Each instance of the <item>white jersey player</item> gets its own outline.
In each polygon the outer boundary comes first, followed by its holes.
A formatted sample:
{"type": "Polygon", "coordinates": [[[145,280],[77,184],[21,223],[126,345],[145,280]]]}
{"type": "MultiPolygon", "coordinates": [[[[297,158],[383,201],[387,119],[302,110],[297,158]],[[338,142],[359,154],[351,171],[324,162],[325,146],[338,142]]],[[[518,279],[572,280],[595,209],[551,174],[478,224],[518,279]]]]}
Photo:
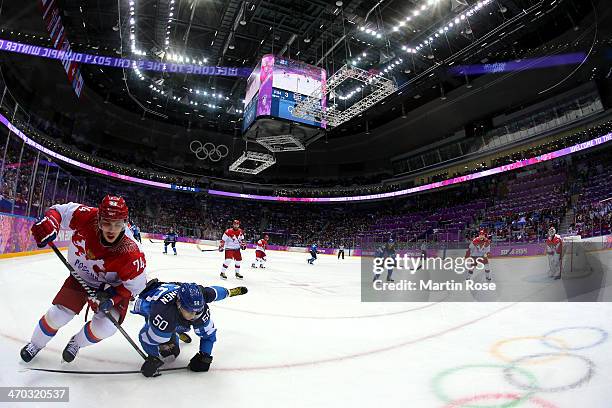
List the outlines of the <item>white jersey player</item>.
{"type": "Polygon", "coordinates": [[[269,237],[266,233],[261,240],[257,240],[256,251],[256,256],[255,263],[254,261],[250,267],[255,268],[259,265],[259,268],[265,268],[264,264],[266,261],[266,251],[268,243],[269,237]]]}
{"type": "Polygon", "coordinates": [[[236,219],[232,222],[232,227],[226,230],[223,235],[219,245],[219,251],[221,252],[225,251],[225,256],[224,261],[220,275],[221,279],[227,279],[226,273],[225,273],[231,261],[234,260],[236,278],[243,279],[243,277],[240,273],[240,268],[242,259],[241,250],[246,250],[246,246],[242,229],[240,229],[240,221],[236,219]]]}
{"type": "Polygon", "coordinates": [[[548,236],[546,240],[546,251],[549,264],[549,277],[556,279],[561,279],[561,266],[562,244],[562,240],[560,236],[556,232],[555,228],[551,227],[548,232],[548,236]]]}
{"type": "MultiPolygon", "coordinates": [[[[491,277],[489,264],[489,260],[491,249],[491,241],[487,238],[486,230],[482,229],[479,232],[479,236],[472,240],[466,253],[465,258],[470,258],[475,261],[478,259],[484,266],[487,281],[491,281],[491,277]]],[[[467,280],[471,279],[474,267],[468,269],[467,280]]]]}

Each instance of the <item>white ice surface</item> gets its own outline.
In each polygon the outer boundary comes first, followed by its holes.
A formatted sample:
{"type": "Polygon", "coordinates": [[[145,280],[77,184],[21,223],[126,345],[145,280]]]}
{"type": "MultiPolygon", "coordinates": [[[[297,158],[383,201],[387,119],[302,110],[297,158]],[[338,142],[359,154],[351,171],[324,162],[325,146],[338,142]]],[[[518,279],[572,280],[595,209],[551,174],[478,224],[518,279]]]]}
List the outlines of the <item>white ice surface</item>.
{"type": "MultiPolygon", "coordinates": [[[[612,338],[605,338],[598,346],[588,347],[612,330],[612,304],[602,303],[361,303],[359,258],[338,259],[322,254],[314,266],[306,264],[307,254],[270,252],[267,270],[249,268],[255,251],[246,251],[242,269],[245,281],[236,281],[231,267],[228,282],[218,278],[222,255],[217,252],[199,252],[194,245],[178,243],[179,256],[162,255],[162,244],[145,243],[149,277],[167,281],[195,281],[206,285],[247,286],[250,293],[212,304],[212,317],[218,330],[213,364],[208,374],[177,370],[149,380],[139,374],[111,375],[62,374],[28,371],[28,367],[79,370],[138,370],[143,361],[119,333],[93,346],[82,349],[73,364],[60,363],[61,351],[69,339],[83,325],[83,315],[74,318],[29,365],[20,361],[19,353],[68,273],[53,253],[0,260],[0,287],[2,291],[0,313],[0,386],[70,386],[70,405],[81,407],[110,407],[120,403],[127,407],[172,406],[267,407],[457,407],[444,398],[467,401],[472,406],[503,406],[511,401],[509,394],[524,397],[513,406],[538,407],[612,407],[612,338]],[[540,353],[551,353],[555,355],[526,360],[517,371],[505,370],[500,356],[509,360],[540,353]],[[544,345],[538,337],[552,330],[580,326],[555,333],[553,341],[568,348],[587,348],[562,351],[544,345]],[[531,381],[551,390],[530,393],[518,387],[531,381]],[[445,371],[461,366],[470,366],[454,372],[445,371]],[[579,383],[590,372],[590,380],[579,383]]],[[[527,267],[545,270],[545,258],[492,260],[496,279],[502,280],[505,272],[527,267]]],[[[172,366],[184,366],[197,350],[196,342],[182,345],[180,357],[172,366]]],[[[139,315],[128,315],[123,327],[136,339],[143,320],[139,315]]],[[[43,403],[17,406],[51,406],[43,403]]]]}

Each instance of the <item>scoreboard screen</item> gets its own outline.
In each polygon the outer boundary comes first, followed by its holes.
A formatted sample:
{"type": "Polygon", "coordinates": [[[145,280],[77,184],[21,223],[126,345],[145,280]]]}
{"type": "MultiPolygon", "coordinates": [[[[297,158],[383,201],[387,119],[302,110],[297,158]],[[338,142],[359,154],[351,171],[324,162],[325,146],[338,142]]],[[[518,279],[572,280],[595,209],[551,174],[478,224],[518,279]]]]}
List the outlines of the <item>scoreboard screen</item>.
{"type": "MultiPolygon", "coordinates": [[[[281,58],[270,55],[264,55],[247,82],[244,113],[243,118],[243,132],[247,131],[252,124],[260,117],[271,117],[300,123],[319,128],[326,128],[326,123],[317,121],[312,118],[301,118],[293,115],[293,109],[302,99],[311,95],[323,95],[326,85],[326,71],[322,68],[285,58],[281,58]]],[[[322,98],[320,102],[322,107],[326,107],[326,99],[322,98]]]]}

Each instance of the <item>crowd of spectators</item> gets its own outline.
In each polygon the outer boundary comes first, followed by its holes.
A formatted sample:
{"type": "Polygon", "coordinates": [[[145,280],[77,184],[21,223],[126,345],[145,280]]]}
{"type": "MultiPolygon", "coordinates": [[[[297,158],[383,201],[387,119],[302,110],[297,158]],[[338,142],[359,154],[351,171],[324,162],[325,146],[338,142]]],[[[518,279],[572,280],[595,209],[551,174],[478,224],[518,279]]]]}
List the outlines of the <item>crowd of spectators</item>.
{"type": "MultiPolygon", "coordinates": [[[[488,228],[494,240],[502,242],[531,241],[544,239],[549,226],[561,227],[568,209],[572,209],[571,230],[586,236],[610,232],[611,205],[609,199],[612,195],[609,181],[612,177],[609,148],[599,153],[573,154],[571,160],[559,159],[516,172],[506,173],[423,194],[376,202],[336,204],[268,203],[216,198],[205,195],[155,189],[99,177],[75,169],[59,166],[11,134],[5,148],[0,175],[0,211],[40,217],[44,209],[56,202],[76,201],[95,206],[105,194],[114,193],[126,196],[130,206],[132,220],[145,232],[166,233],[172,226],[182,236],[217,240],[234,219],[240,219],[248,239],[255,242],[264,231],[270,235],[272,243],[287,245],[305,246],[317,241],[321,247],[359,246],[361,238],[376,231],[382,220],[402,219],[413,214],[421,214],[437,221],[430,223],[414,221],[408,230],[382,233],[408,242],[412,240],[440,241],[449,227],[459,225],[456,220],[444,218],[444,210],[478,200],[485,202],[485,208],[476,210],[464,227],[463,236],[468,240],[482,227],[488,228]]],[[[53,151],[100,168],[145,179],[195,187],[200,181],[194,177],[160,172],[152,168],[144,168],[146,162],[132,155],[124,156],[89,145],[84,138],[72,137],[70,146],[64,143],[65,134],[50,122],[30,115],[26,121],[17,115],[12,121],[29,136],[53,151]]],[[[375,177],[358,177],[340,182],[316,180],[302,186],[276,190],[276,195],[299,196],[323,196],[372,194],[412,187],[414,182],[375,184],[375,177]]],[[[589,140],[612,131],[612,123],[608,122],[567,136],[516,152],[452,175],[456,176],[525,159],[589,140]]],[[[432,179],[422,180],[423,183],[450,177],[448,173],[441,173],[432,179]]],[[[8,115],[7,107],[1,106],[8,115]]]]}
{"type": "MultiPolygon", "coordinates": [[[[111,150],[90,144],[84,136],[77,134],[67,134],[50,121],[28,113],[27,118],[17,113],[12,122],[27,135],[39,143],[55,152],[93,166],[118,173],[154,181],[193,187],[207,188],[215,185],[214,177],[209,179],[183,174],[171,173],[160,168],[136,151],[123,151],[111,150]]],[[[304,185],[278,188],[269,190],[267,194],[283,196],[311,197],[376,194],[398,190],[484,170],[553,151],[582,142],[612,131],[612,121],[591,128],[509,154],[501,155],[489,161],[471,163],[460,171],[455,171],[451,174],[447,171],[442,171],[433,176],[416,181],[415,179],[381,182],[382,179],[391,177],[388,172],[369,176],[348,177],[341,180],[316,180],[304,185]]],[[[236,182],[236,189],[248,193],[249,187],[236,182]]],[[[13,117],[10,107],[0,106],[4,114],[13,117]]]]}
{"type": "Polygon", "coordinates": [[[612,194],[610,194],[610,181],[612,178],[612,164],[610,161],[610,153],[607,156],[601,155],[594,157],[587,161],[581,163],[577,167],[577,184],[580,184],[580,188],[575,192],[579,192],[577,200],[572,206],[573,218],[570,228],[571,232],[575,233],[582,236],[592,236],[608,234],[611,232],[612,220],[612,194]]]}
{"type": "MultiPolygon", "coordinates": [[[[601,225],[600,231],[609,231],[612,204],[604,199],[612,197],[612,188],[608,181],[612,173],[609,148],[599,153],[572,157],[571,161],[564,158],[530,167],[521,171],[506,173],[423,194],[373,202],[337,204],[273,203],[211,197],[207,195],[164,190],[124,183],[73,170],[71,175],[53,163],[38,166],[30,215],[40,215],[43,209],[56,202],[76,201],[95,206],[106,193],[124,195],[130,207],[130,219],[146,232],[165,233],[172,227],[182,236],[217,240],[234,219],[240,219],[248,241],[255,241],[264,233],[268,233],[273,244],[304,246],[317,242],[321,247],[360,246],[362,238],[378,234],[381,240],[393,238],[402,242],[422,241],[433,242],[445,240],[442,232],[446,227],[456,225],[459,220],[444,216],[448,211],[475,202],[486,203],[472,212],[463,232],[464,239],[471,239],[481,227],[488,228],[495,241],[507,242],[543,240],[550,225],[559,229],[567,208],[575,208],[574,231],[591,234],[601,225]],[[380,230],[380,226],[394,219],[411,219],[409,229],[380,230]],[[44,188],[45,165],[48,173],[44,188]],[[418,231],[418,236],[413,236],[409,231],[418,231]]],[[[12,194],[17,168],[21,170],[15,209],[18,214],[25,211],[35,156],[30,152],[23,155],[20,167],[13,155],[8,156],[2,177],[2,202],[9,203],[15,198],[12,194]]]]}

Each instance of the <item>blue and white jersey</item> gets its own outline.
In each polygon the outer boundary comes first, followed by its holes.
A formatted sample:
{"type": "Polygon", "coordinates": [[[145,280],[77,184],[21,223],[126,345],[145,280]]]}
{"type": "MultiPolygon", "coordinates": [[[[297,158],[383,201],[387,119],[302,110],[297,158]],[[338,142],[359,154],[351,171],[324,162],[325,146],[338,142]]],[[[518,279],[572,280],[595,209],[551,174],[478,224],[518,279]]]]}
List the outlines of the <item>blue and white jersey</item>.
{"type": "Polygon", "coordinates": [[[318,252],[318,248],[317,244],[312,244],[310,248],[310,252],[312,253],[316,253],[318,252]]]}
{"type": "MultiPolygon", "coordinates": [[[[188,332],[193,327],[195,334],[200,337],[200,351],[211,355],[213,345],[216,340],[216,329],[210,317],[210,310],[207,303],[205,305],[202,313],[197,319],[190,321],[184,319],[178,309],[177,302],[179,284],[173,283],[162,283],[140,294],[137,299],[131,312],[145,317],[146,322],[139,335],[140,343],[147,354],[153,356],[159,356],[159,345],[171,341],[179,342],[176,333],[188,332]]],[[[206,303],[220,300],[229,296],[229,292],[226,288],[218,286],[200,287],[206,303]]]]}
{"type": "Polygon", "coordinates": [[[132,225],[131,228],[132,232],[134,236],[140,235],[140,230],[138,226],[134,225],[132,225]]]}
{"type": "Polygon", "coordinates": [[[169,233],[164,236],[164,242],[176,242],[177,240],[177,234],[173,232],[174,233],[169,233]]]}

